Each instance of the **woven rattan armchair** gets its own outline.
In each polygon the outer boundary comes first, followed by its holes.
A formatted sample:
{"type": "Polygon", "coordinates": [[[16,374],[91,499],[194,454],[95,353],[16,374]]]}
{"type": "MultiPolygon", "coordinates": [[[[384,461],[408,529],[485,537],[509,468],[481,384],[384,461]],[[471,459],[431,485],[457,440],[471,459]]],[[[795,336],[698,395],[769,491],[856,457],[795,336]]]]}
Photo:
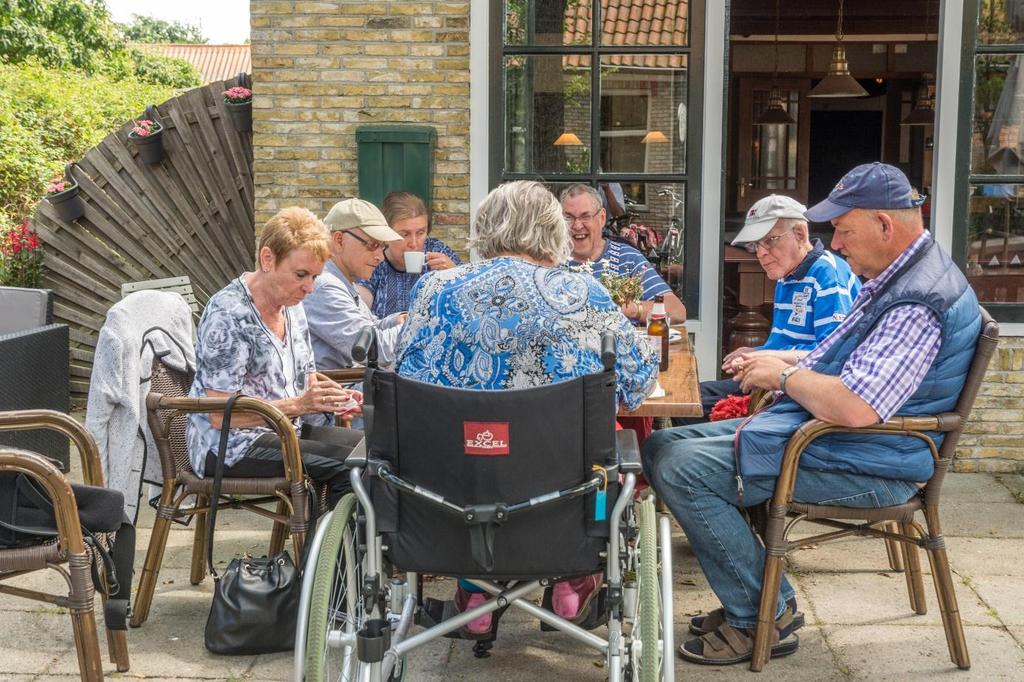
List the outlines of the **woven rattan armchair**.
{"type": "MultiPolygon", "coordinates": [[[[67,324],[53,324],[53,293],[49,290],[8,287],[0,287],[0,376],[4,379],[0,394],[0,410],[46,409],[67,412],[69,407],[69,332],[67,324]]],[[[59,462],[62,470],[67,471],[69,464],[68,440],[57,433],[42,429],[0,434],[0,445],[42,453],[59,462]]]]}
{"type": "Polygon", "coordinates": [[[774,625],[783,556],[800,546],[822,543],[853,535],[877,537],[901,544],[911,608],[919,615],[927,612],[917,547],[923,547],[928,555],[951,661],[961,669],[969,669],[970,661],[956,598],[939,517],[940,492],[944,478],[954,456],[956,446],[998,342],[999,325],[982,308],[982,326],[972,363],[954,411],[935,415],[914,417],[894,417],[881,424],[853,429],[814,419],[804,423],[791,438],[787,446],[769,509],[765,537],[766,555],[758,620],[750,669],[759,672],[769,659],[769,632],[774,625]],[[935,461],[934,473],[920,493],[901,505],[871,509],[797,503],[792,498],[800,457],[809,443],[825,434],[850,431],[888,435],[911,435],[927,442],[935,461]],[[804,519],[838,529],[794,542],[786,539],[793,527],[804,519]],[[937,449],[927,432],[941,432],[945,434],[941,447],[937,449]],[[925,525],[916,520],[917,511],[923,513],[925,525]]]}
{"type": "MultiPolygon", "coordinates": [[[[139,627],[148,617],[172,521],[194,514],[195,528],[190,578],[192,585],[200,583],[206,575],[206,520],[214,477],[199,478],[191,468],[186,439],[187,413],[222,411],[228,399],[187,397],[193,377],[169,368],[157,360],[153,367],[150,392],[147,398],[147,418],[159,454],[163,478],[163,487],[130,622],[133,627],[139,627]],[[195,506],[185,509],[180,508],[185,499],[193,495],[197,498],[195,506]]],[[[248,478],[227,477],[223,479],[220,509],[242,508],[274,520],[269,555],[275,554],[283,548],[286,534],[291,534],[295,555],[300,557],[309,525],[308,495],[297,437],[291,421],[277,408],[262,400],[244,397],[236,400],[234,412],[260,414],[280,438],[283,445],[284,475],[280,477],[248,478]]]]}
{"type": "MultiPolygon", "coordinates": [[[[53,604],[68,609],[71,619],[81,679],[91,681],[104,679],[94,608],[95,589],[90,569],[93,558],[83,539],[76,500],[69,482],[47,457],[29,451],[0,446],[0,471],[28,475],[37,481],[53,503],[57,532],[57,539],[41,538],[39,543],[12,548],[0,547],[0,592],[53,604]],[[62,575],[68,587],[67,594],[53,594],[3,583],[8,579],[50,567],[62,575]]],[[[28,429],[43,429],[63,434],[75,444],[81,457],[84,483],[103,487],[102,471],[96,445],[90,434],[77,422],[66,414],[47,410],[0,411],[0,431],[18,431],[28,429]]],[[[126,630],[113,630],[107,627],[108,656],[119,672],[130,669],[126,630]]]]}

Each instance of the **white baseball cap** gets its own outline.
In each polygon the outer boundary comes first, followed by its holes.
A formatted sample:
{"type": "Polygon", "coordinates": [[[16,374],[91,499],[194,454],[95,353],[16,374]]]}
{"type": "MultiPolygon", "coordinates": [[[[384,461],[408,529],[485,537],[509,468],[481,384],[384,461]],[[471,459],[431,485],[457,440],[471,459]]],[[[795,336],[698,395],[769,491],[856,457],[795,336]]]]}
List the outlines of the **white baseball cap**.
{"type": "Polygon", "coordinates": [[[759,200],[748,210],[744,226],[731,243],[735,246],[757,241],[764,237],[773,227],[778,220],[782,218],[806,221],[804,214],[807,209],[803,204],[789,197],[782,195],[772,194],[759,200]]]}
{"type": "Polygon", "coordinates": [[[380,242],[402,241],[402,237],[389,226],[384,216],[376,206],[366,200],[355,198],[339,201],[333,206],[323,220],[328,229],[334,232],[359,228],[371,238],[380,242]]]}

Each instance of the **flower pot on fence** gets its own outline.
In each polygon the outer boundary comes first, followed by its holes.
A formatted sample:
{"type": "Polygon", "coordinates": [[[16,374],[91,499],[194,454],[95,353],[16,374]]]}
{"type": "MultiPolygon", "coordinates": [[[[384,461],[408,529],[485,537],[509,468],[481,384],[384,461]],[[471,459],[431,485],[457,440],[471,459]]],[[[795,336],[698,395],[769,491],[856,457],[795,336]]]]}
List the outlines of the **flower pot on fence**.
{"type": "Polygon", "coordinates": [[[62,221],[67,222],[71,222],[83,216],[85,208],[81,198],[78,196],[79,192],[79,186],[75,184],[62,191],[48,195],[47,199],[53,207],[62,221]]]}
{"type": "Polygon", "coordinates": [[[164,159],[165,153],[162,143],[162,138],[163,128],[146,136],[140,136],[131,131],[128,135],[128,139],[138,148],[139,154],[143,162],[150,165],[158,163],[164,159]]]}
{"type": "Polygon", "coordinates": [[[252,103],[251,102],[238,103],[224,102],[227,108],[231,118],[233,126],[238,132],[252,132],[252,103]]]}

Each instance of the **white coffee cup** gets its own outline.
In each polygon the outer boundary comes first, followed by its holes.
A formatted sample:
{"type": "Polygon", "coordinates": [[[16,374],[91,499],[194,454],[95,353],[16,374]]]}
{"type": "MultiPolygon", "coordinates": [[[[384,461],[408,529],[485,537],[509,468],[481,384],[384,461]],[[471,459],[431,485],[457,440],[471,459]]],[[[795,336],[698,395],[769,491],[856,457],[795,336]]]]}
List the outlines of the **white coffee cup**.
{"type": "Polygon", "coordinates": [[[422,273],[425,261],[425,253],[422,251],[410,251],[408,250],[404,252],[404,260],[406,272],[411,273],[422,273]]]}

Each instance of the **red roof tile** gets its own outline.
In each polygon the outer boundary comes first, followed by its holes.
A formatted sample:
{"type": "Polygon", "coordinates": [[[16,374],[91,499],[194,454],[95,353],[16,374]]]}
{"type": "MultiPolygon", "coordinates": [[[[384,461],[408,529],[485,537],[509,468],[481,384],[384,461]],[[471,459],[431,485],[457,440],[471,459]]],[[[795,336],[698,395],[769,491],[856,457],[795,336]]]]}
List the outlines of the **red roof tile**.
{"type": "Polygon", "coordinates": [[[149,52],[182,59],[193,65],[200,73],[203,84],[233,78],[240,72],[251,73],[251,58],[250,45],[169,44],[149,44],[137,43],[132,45],[145,52],[149,52]]]}
{"type": "MultiPolygon", "coordinates": [[[[600,44],[608,46],[685,46],[687,42],[688,21],[687,2],[678,0],[601,0],[603,24],[600,44]]],[[[564,44],[590,44],[591,38],[590,33],[591,15],[589,2],[575,7],[571,5],[566,9],[564,44]]],[[[652,67],[657,66],[679,68],[685,64],[684,55],[618,55],[605,58],[605,62],[620,66],[652,67]]],[[[569,55],[564,59],[566,66],[579,66],[587,64],[589,58],[579,55],[569,55]]]]}

